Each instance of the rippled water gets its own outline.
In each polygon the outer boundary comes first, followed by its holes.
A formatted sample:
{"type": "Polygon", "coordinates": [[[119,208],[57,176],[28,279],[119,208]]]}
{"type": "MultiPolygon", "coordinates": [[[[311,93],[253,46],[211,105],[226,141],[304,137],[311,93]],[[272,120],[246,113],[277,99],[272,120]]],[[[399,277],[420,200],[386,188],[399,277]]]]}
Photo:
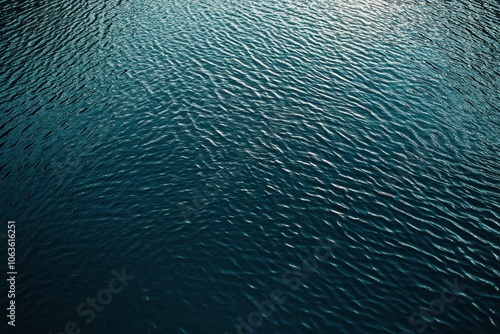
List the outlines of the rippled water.
{"type": "MultiPolygon", "coordinates": [[[[1,218],[17,221],[17,333],[60,333],[71,320],[85,333],[500,333],[499,277],[500,271],[500,5],[497,0],[471,1],[340,1],[90,0],[0,1],[0,109],[0,142],[1,218]],[[135,278],[91,319],[78,313],[76,307],[99,294],[122,267],[135,278]],[[331,252],[319,253],[319,244],[330,245],[331,252]],[[453,283],[463,288],[451,292],[453,283]]],[[[1,331],[11,330],[2,314],[1,331]]],[[[3,301],[8,291],[3,284],[0,290],[3,301]]]]}

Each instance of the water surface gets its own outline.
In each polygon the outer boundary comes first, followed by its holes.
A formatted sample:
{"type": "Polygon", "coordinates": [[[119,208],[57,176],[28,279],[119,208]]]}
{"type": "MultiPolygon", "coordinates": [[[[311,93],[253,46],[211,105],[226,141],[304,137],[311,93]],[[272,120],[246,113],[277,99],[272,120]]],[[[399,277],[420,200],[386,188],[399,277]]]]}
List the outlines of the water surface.
{"type": "MultiPolygon", "coordinates": [[[[0,0],[0,185],[1,189],[0,218],[17,221],[18,285],[16,330],[20,333],[60,333],[69,321],[75,321],[83,333],[361,333],[498,333],[500,329],[499,301],[500,187],[500,7],[498,1],[358,1],[122,0],[22,1],[0,0]],[[124,268],[135,278],[87,324],[76,308],[108,287],[113,271],[124,268]],[[284,302],[261,320],[250,316],[276,290],[283,291],[284,302]],[[466,290],[455,291],[453,302],[443,303],[441,293],[452,296],[447,282],[458,281],[466,290]],[[323,261],[316,251],[321,242],[335,246],[323,261]],[[422,315],[432,302],[436,315],[422,315]],[[315,269],[305,274],[303,260],[315,269]]],[[[2,318],[2,332],[10,329],[2,318]]]]}

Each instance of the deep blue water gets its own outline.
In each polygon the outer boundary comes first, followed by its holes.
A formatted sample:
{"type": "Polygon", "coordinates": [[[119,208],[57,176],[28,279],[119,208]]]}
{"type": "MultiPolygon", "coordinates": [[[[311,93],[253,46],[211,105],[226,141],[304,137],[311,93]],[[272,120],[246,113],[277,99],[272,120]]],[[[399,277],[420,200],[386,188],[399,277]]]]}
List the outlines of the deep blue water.
{"type": "Polygon", "coordinates": [[[497,0],[458,1],[188,0],[70,0],[20,1],[0,0],[0,201],[2,269],[7,263],[7,220],[16,220],[17,290],[16,328],[7,325],[7,284],[0,285],[1,333],[63,333],[90,333],[500,333],[500,4],[497,0]],[[128,275],[121,287],[115,276],[128,275]]]}

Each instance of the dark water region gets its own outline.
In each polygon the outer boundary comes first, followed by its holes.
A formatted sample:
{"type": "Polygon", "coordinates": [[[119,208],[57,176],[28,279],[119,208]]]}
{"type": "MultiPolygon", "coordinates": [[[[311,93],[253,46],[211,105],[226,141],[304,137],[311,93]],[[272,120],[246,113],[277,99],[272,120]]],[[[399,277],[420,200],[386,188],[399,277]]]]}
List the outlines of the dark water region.
{"type": "Polygon", "coordinates": [[[500,305],[500,5],[498,1],[430,1],[154,0],[69,0],[22,1],[0,0],[0,200],[2,269],[7,262],[7,220],[16,220],[16,328],[7,325],[7,284],[0,284],[1,333],[459,333],[500,333],[500,305]]]}

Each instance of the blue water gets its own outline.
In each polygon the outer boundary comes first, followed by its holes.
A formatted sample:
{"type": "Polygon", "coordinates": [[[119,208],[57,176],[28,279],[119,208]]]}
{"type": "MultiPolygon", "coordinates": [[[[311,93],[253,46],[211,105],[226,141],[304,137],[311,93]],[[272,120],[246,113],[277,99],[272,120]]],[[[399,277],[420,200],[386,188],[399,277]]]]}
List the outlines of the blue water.
{"type": "Polygon", "coordinates": [[[69,0],[22,1],[0,0],[0,202],[2,263],[7,263],[7,220],[16,220],[17,291],[16,328],[7,325],[7,284],[0,285],[1,333],[393,333],[500,333],[500,3],[495,0],[415,1],[169,0],[69,0]]]}

